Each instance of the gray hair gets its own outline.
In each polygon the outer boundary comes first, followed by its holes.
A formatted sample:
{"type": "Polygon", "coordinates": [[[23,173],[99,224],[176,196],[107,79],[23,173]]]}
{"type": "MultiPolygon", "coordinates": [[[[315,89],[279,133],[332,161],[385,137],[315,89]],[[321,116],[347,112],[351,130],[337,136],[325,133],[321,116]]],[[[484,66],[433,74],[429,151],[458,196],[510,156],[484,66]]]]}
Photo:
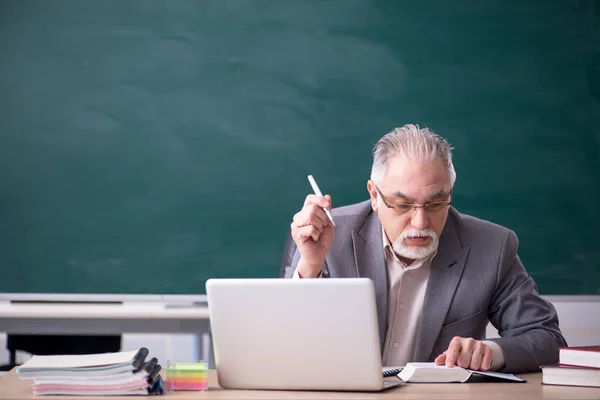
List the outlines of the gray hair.
{"type": "Polygon", "coordinates": [[[452,152],[453,148],[447,140],[436,134],[428,128],[421,128],[417,125],[407,124],[402,127],[397,128],[383,136],[377,143],[373,150],[373,164],[371,174],[371,180],[380,187],[387,171],[388,162],[391,156],[399,155],[408,160],[415,160],[428,162],[432,162],[439,157],[446,167],[451,184],[453,188],[456,178],[456,173],[452,161],[452,152]]]}

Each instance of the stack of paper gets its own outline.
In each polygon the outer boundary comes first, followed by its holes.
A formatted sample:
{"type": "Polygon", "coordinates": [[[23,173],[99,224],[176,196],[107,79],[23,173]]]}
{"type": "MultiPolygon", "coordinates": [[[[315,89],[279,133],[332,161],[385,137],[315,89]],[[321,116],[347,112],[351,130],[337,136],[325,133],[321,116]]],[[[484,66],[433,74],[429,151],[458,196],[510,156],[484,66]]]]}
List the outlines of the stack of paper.
{"type": "Polygon", "coordinates": [[[33,395],[108,395],[159,394],[162,390],[162,383],[158,374],[160,368],[155,357],[146,362],[148,351],[145,347],[138,350],[112,353],[80,355],[34,356],[16,370],[18,375],[21,379],[33,379],[33,395]]]}

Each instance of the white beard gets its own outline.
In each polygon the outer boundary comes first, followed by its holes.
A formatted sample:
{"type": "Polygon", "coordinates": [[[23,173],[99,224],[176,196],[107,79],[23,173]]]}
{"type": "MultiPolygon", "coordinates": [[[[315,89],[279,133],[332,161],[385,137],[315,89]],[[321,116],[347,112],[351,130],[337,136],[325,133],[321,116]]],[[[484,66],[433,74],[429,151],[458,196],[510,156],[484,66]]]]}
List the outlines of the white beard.
{"type": "Polygon", "coordinates": [[[418,260],[427,258],[437,250],[439,242],[439,237],[432,229],[428,228],[422,230],[412,229],[412,228],[403,232],[394,242],[392,247],[394,251],[398,256],[414,260],[418,260]],[[406,246],[402,241],[409,237],[430,237],[431,239],[429,243],[425,246],[406,246]]]}

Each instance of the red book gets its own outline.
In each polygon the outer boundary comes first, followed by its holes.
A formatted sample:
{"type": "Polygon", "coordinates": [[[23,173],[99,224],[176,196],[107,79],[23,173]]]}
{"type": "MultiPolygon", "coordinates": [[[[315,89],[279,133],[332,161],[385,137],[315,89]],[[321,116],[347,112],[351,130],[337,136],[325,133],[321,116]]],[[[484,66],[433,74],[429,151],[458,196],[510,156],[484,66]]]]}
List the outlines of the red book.
{"type": "Polygon", "coordinates": [[[559,365],[576,366],[581,367],[600,368],[600,346],[582,346],[578,347],[565,347],[559,348],[559,365]]]}

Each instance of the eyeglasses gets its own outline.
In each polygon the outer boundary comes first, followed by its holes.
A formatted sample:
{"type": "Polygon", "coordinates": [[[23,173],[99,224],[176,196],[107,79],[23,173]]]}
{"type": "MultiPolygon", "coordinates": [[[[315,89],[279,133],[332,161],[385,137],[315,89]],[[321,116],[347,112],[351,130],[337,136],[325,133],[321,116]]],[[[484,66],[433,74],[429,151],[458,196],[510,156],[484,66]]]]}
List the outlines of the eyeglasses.
{"type": "Polygon", "coordinates": [[[413,210],[415,211],[420,208],[423,208],[426,214],[431,215],[436,213],[440,211],[446,207],[452,204],[451,200],[447,201],[432,202],[421,205],[418,205],[410,203],[397,203],[392,205],[381,192],[379,188],[375,186],[376,189],[383,201],[387,208],[392,209],[399,215],[406,214],[408,211],[413,210]]]}

